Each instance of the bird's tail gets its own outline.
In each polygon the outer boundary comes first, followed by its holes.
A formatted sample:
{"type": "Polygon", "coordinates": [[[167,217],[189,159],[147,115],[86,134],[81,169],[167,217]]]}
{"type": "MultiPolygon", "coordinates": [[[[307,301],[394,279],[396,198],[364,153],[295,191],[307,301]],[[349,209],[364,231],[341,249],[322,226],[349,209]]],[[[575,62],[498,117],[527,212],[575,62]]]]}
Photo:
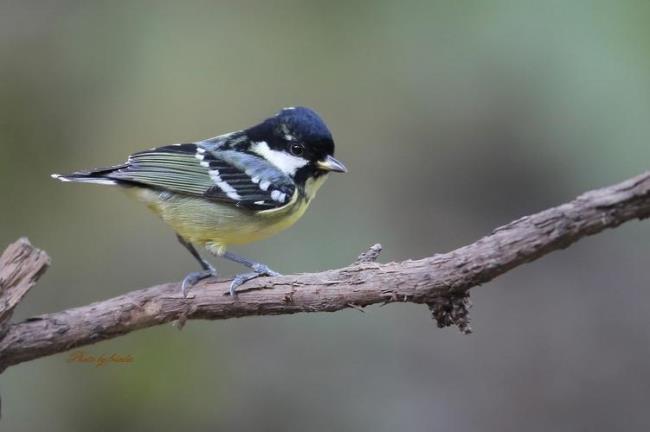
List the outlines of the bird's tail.
{"type": "Polygon", "coordinates": [[[118,180],[112,179],[109,176],[111,173],[124,167],[125,166],[115,166],[117,167],[105,168],[96,170],[81,172],[76,172],[69,174],[62,175],[60,174],[52,174],[51,177],[64,182],[69,182],[90,183],[106,185],[116,185],[120,183],[118,180]]]}

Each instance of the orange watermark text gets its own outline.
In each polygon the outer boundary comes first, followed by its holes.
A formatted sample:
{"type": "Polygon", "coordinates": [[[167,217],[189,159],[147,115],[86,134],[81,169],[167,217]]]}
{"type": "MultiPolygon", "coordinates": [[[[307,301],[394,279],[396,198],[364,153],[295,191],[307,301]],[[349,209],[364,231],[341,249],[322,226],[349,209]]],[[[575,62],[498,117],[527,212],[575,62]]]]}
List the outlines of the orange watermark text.
{"type": "Polygon", "coordinates": [[[93,355],[84,351],[75,351],[70,353],[67,359],[68,363],[86,364],[93,365],[96,367],[102,367],[111,364],[118,364],[122,365],[134,363],[134,356],[130,354],[120,354],[116,353],[110,354],[93,355]]]}

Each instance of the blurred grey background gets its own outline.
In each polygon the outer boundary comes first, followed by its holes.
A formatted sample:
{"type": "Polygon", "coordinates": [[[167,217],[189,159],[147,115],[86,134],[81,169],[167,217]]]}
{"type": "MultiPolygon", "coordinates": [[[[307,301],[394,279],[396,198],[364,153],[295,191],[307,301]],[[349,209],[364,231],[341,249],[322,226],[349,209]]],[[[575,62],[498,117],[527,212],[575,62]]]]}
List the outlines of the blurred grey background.
{"type": "MultiPolygon", "coordinates": [[[[164,224],[118,191],[100,186],[60,184],[48,174],[120,163],[129,153],[154,146],[200,139],[248,126],[284,106],[305,105],[320,111],[338,142],[336,155],[351,169],[348,175],[331,177],[304,218],[294,228],[270,240],[236,250],[285,273],[316,271],[346,265],[375,241],[385,245],[384,261],[416,258],[457,248],[516,218],[565,201],[586,190],[619,181],[647,170],[650,153],[650,1],[407,1],[107,2],[0,0],[0,243],[2,247],[24,234],[51,255],[54,265],[20,307],[18,318],[78,306],[165,281],[178,280],[197,266],[164,224]]],[[[650,425],[650,300],[648,260],[650,223],[632,222],[516,270],[472,292],[474,335],[464,337],[455,329],[437,330],[425,306],[401,305],[335,313],[189,323],[182,332],[167,324],[83,349],[89,354],[131,354],[134,364],[99,367],[67,363],[68,353],[12,367],[0,378],[3,405],[2,431],[77,430],[149,431],[168,430],[360,431],[647,430],[650,425]]],[[[218,263],[229,274],[239,269],[218,263]]]]}

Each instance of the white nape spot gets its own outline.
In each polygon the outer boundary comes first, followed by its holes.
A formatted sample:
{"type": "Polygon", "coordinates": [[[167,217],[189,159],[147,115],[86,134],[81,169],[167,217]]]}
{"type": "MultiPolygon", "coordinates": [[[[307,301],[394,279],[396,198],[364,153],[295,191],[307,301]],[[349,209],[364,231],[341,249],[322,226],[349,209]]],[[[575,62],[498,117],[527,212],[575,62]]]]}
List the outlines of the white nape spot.
{"type": "Polygon", "coordinates": [[[234,200],[239,200],[242,198],[233,187],[222,179],[221,178],[218,170],[210,170],[209,174],[211,178],[220,189],[230,198],[234,200]]]}
{"type": "Polygon", "coordinates": [[[179,143],[175,143],[177,144],[172,144],[172,146],[181,146],[181,144],[179,143]]]}
{"type": "Polygon", "coordinates": [[[265,159],[274,165],[287,175],[293,176],[298,169],[307,165],[308,161],[300,157],[295,156],[280,150],[272,150],[264,140],[253,144],[251,149],[265,159]]]}
{"type": "Polygon", "coordinates": [[[265,180],[261,182],[259,186],[262,191],[267,191],[270,185],[270,182],[266,180],[265,180]]]}
{"type": "Polygon", "coordinates": [[[251,178],[251,181],[254,183],[258,183],[260,182],[260,178],[259,176],[255,176],[251,178]]]}
{"type": "Polygon", "coordinates": [[[292,106],[290,107],[283,108],[286,110],[294,110],[297,108],[292,106]]]}
{"type": "Polygon", "coordinates": [[[280,202],[284,202],[286,197],[286,194],[278,190],[273,190],[271,193],[271,198],[276,201],[280,202]]]}

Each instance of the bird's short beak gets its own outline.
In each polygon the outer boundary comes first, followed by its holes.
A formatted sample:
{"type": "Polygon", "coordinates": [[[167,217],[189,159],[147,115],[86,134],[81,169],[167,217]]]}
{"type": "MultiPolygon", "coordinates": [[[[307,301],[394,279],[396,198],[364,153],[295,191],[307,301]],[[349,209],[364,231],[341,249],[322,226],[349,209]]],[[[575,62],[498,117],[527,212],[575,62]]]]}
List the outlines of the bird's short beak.
{"type": "Polygon", "coordinates": [[[329,171],[345,173],[347,172],[347,168],[339,161],[332,156],[328,155],[325,160],[319,161],[316,164],[319,169],[325,171],[329,171]]]}

